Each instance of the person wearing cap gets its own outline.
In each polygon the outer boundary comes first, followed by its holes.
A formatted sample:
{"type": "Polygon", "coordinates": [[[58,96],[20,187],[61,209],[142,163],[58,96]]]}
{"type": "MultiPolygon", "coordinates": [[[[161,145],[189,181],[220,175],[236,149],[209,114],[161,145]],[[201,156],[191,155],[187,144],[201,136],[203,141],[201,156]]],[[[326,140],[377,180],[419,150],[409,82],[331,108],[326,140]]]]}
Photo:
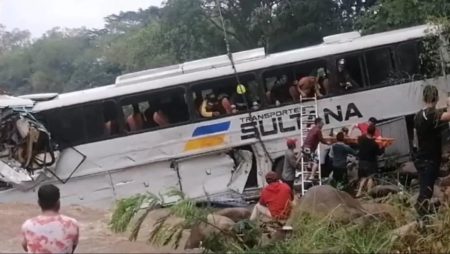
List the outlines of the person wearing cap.
{"type": "Polygon", "coordinates": [[[289,215],[291,210],[292,194],[291,188],[287,184],[280,181],[276,172],[271,171],[267,173],[265,177],[267,184],[262,190],[260,196],[259,202],[255,206],[250,217],[250,220],[256,220],[263,216],[270,219],[281,220],[287,219],[289,215]]]}
{"type": "Polygon", "coordinates": [[[217,106],[218,102],[216,96],[212,93],[208,95],[207,95],[205,99],[203,100],[199,110],[202,117],[207,118],[215,117],[220,115],[220,113],[217,109],[217,106]]]}
{"type": "Polygon", "coordinates": [[[281,177],[283,182],[287,184],[291,189],[293,191],[295,176],[297,165],[297,161],[296,156],[294,150],[296,147],[296,139],[288,139],[286,143],[288,148],[285,153],[284,160],[282,175],[281,177]]]}
{"type": "MultiPolygon", "coordinates": [[[[377,122],[377,119],[373,117],[370,117],[368,121],[366,122],[355,124],[352,129],[352,131],[355,129],[359,129],[361,135],[366,135],[367,133],[368,127],[371,125],[375,126],[377,122]]],[[[375,128],[375,132],[374,137],[377,138],[381,137],[381,133],[379,129],[375,128]]]]}

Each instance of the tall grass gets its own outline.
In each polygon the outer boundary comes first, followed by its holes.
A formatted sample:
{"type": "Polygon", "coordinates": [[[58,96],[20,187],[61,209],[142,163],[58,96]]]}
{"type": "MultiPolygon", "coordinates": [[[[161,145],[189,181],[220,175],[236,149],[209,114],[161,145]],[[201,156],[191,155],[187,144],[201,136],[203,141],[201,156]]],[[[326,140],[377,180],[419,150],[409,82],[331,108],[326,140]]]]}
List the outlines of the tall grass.
{"type": "MultiPolygon", "coordinates": [[[[415,221],[416,215],[411,202],[411,196],[407,191],[375,201],[384,203],[393,206],[396,214],[389,219],[383,217],[369,216],[351,222],[347,224],[338,224],[332,220],[331,216],[319,219],[299,213],[294,210],[293,231],[285,240],[273,243],[262,242],[261,231],[250,223],[238,223],[232,232],[223,232],[209,237],[203,243],[206,249],[212,251],[239,253],[376,253],[450,253],[450,209],[446,206],[442,207],[435,215],[430,216],[428,223],[425,227],[409,229],[407,233],[400,237],[395,237],[394,230],[402,226],[415,221]]],[[[213,211],[209,208],[198,208],[192,200],[182,197],[179,201],[169,209],[169,215],[157,221],[150,235],[149,242],[158,245],[168,245],[172,242],[177,248],[183,230],[205,222],[207,214],[213,211]],[[166,220],[170,215],[185,219],[176,225],[166,224],[166,220]]],[[[131,239],[135,240],[141,223],[146,214],[144,204],[151,202],[157,203],[157,196],[139,195],[119,202],[111,220],[111,228],[116,232],[124,232],[131,224],[133,217],[138,217],[138,222],[131,228],[131,239]],[[137,213],[144,208],[144,213],[137,213]]],[[[373,202],[376,200],[368,200],[362,202],[373,202]]]]}

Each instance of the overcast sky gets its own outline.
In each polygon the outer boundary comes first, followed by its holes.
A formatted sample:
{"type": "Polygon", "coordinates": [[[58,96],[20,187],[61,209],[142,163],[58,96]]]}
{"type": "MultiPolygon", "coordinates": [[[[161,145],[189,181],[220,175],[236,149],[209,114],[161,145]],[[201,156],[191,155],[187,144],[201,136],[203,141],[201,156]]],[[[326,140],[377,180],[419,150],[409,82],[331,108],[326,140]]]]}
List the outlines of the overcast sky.
{"type": "Polygon", "coordinates": [[[138,10],[140,7],[144,9],[152,5],[161,6],[162,0],[0,0],[0,23],[6,26],[8,30],[15,28],[26,29],[32,32],[33,37],[37,37],[41,35],[46,31],[56,26],[72,28],[80,27],[84,26],[88,28],[101,28],[104,24],[103,18],[111,14],[119,13],[121,11],[138,10]]]}

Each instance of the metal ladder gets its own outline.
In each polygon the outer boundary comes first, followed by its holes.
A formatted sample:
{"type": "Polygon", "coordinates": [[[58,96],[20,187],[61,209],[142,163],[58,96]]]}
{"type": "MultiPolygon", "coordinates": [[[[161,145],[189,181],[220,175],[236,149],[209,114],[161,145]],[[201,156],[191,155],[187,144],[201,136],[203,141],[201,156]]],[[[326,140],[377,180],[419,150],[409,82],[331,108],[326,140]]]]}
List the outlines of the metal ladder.
{"type": "MultiPolygon", "coordinates": [[[[300,96],[300,136],[302,147],[310,129],[314,124],[315,119],[318,117],[318,108],[317,97],[316,95],[313,97],[304,97],[300,96]],[[313,102],[313,104],[310,103],[313,102]]],[[[316,151],[311,151],[311,154],[315,152],[317,156],[319,161],[317,170],[313,178],[318,178],[318,180],[311,180],[305,179],[310,176],[310,172],[306,169],[312,169],[313,163],[310,157],[306,159],[302,151],[300,155],[301,174],[300,175],[301,179],[302,197],[309,188],[315,185],[322,185],[321,174],[320,151],[320,144],[316,151]]]]}

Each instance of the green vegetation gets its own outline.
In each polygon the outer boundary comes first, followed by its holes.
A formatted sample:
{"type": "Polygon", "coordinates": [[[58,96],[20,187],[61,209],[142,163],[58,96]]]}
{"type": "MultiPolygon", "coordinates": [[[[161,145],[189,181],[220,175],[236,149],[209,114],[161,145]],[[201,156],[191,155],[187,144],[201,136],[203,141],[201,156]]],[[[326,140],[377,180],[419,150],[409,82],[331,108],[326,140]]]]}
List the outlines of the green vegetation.
{"type": "MultiPolygon", "coordinates": [[[[137,11],[123,12],[106,17],[104,29],[76,29],[54,28],[39,38],[32,39],[28,31],[16,30],[8,30],[0,24],[0,87],[11,93],[50,92],[64,92],[111,84],[118,75],[126,73],[225,53],[223,33],[218,17],[217,0],[169,0],[161,7],[151,7],[137,11]]],[[[446,0],[319,0],[220,0],[232,51],[239,51],[264,46],[268,52],[273,52],[301,47],[321,42],[322,36],[359,29],[366,33],[379,32],[424,23],[428,20],[449,26],[450,2],[446,0]]],[[[444,37],[439,42],[448,44],[448,36],[444,37]]],[[[435,51],[435,56],[441,56],[442,52],[435,51]]],[[[429,46],[435,50],[439,47],[429,46]]]]}
{"type": "MultiPolygon", "coordinates": [[[[347,224],[340,224],[331,220],[331,216],[320,219],[300,214],[294,210],[293,232],[282,241],[271,241],[267,239],[267,224],[258,225],[246,220],[236,223],[232,230],[227,232],[220,231],[216,234],[209,235],[203,242],[203,247],[205,252],[257,253],[265,252],[276,253],[425,253],[446,253],[450,251],[450,209],[444,205],[437,214],[430,217],[427,225],[420,227],[412,227],[400,235],[396,229],[415,221],[416,215],[411,203],[411,195],[407,192],[402,192],[376,201],[394,208],[381,215],[368,215],[347,224]]],[[[174,205],[170,207],[167,215],[156,221],[148,240],[150,244],[161,245],[170,245],[178,249],[183,230],[192,228],[202,223],[207,223],[206,216],[214,210],[210,208],[202,208],[196,207],[193,201],[183,197],[182,193],[171,193],[180,200],[174,205]],[[174,216],[182,219],[169,223],[168,218],[174,216]]],[[[130,240],[136,240],[144,215],[136,213],[137,220],[129,218],[130,214],[140,209],[152,210],[148,206],[142,207],[142,199],[164,201],[159,197],[148,194],[121,200],[118,204],[111,221],[111,227],[116,231],[124,231],[128,228],[131,232],[130,240]],[[139,221],[133,225],[132,221],[139,221]]],[[[375,200],[363,200],[362,203],[375,202],[375,200]]]]}

